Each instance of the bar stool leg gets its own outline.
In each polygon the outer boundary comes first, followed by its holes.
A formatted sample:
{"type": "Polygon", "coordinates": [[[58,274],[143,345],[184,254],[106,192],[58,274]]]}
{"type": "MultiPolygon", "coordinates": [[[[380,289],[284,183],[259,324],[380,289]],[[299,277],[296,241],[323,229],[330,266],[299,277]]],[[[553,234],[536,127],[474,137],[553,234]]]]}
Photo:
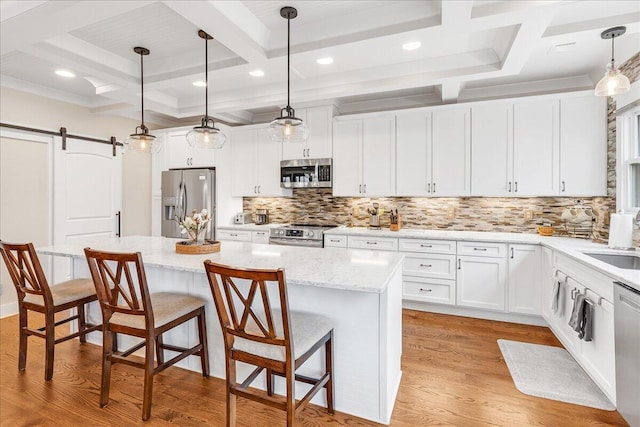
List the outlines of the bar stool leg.
{"type": "Polygon", "coordinates": [[[28,336],[26,332],[27,324],[27,310],[22,308],[19,311],[19,356],[18,367],[19,371],[24,371],[26,366],[27,350],[27,340],[28,336]]]}
{"type": "Polygon", "coordinates": [[[154,365],[154,353],[155,337],[147,336],[146,342],[145,363],[144,386],[143,397],[142,420],[145,421],[149,419],[151,411],[153,385],[154,365]]]}
{"type": "Polygon", "coordinates": [[[103,349],[102,364],[101,389],[100,402],[100,407],[105,407],[108,403],[109,399],[111,368],[112,363],[109,358],[115,337],[113,332],[103,329],[103,344],[102,351],[103,349]]]}
{"type": "Polygon", "coordinates": [[[46,350],[45,357],[45,381],[51,380],[53,376],[53,372],[55,345],[55,321],[53,311],[45,313],[46,320],[45,335],[45,346],[46,350]]]}
{"type": "Polygon", "coordinates": [[[334,402],[335,394],[334,396],[333,377],[333,347],[332,343],[333,339],[333,329],[330,333],[330,337],[325,346],[325,369],[329,374],[329,378],[325,386],[326,387],[327,405],[327,409],[330,414],[334,414],[334,402]]]}
{"type": "Polygon", "coordinates": [[[86,329],[86,324],[85,311],[84,304],[80,304],[77,308],[78,320],[78,330],[80,334],[79,339],[81,343],[86,343],[86,335],[85,331],[87,328],[86,329]]]}
{"type": "Polygon", "coordinates": [[[206,329],[206,324],[205,311],[203,306],[197,318],[198,327],[199,341],[202,345],[202,349],[200,351],[201,364],[202,374],[205,377],[209,377],[210,373],[209,361],[208,346],[207,334],[206,329]]]}

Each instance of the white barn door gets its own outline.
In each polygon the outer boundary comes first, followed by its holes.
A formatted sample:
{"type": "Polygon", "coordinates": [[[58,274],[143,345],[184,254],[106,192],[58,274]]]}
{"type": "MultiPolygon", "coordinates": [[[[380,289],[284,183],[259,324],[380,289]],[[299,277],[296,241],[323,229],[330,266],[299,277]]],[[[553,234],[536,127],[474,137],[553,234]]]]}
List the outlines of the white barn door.
{"type": "MultiPolygon", "coordinates": [[[[114,157],[112,146],[105,144],[84,141],[67,138],[65,151],[61,149],[62,142],[60,137],[56,137],[54,142],[53,167],[53,244],[76,243],[88,243],[93,240],[113,238],[120,233],[120,214],[122,202],[122,155],[120,147],[114,157]]],[[[69,279],[72,274],[69,261],[55,260],[54,277],[56,282],[69,279]]]]}

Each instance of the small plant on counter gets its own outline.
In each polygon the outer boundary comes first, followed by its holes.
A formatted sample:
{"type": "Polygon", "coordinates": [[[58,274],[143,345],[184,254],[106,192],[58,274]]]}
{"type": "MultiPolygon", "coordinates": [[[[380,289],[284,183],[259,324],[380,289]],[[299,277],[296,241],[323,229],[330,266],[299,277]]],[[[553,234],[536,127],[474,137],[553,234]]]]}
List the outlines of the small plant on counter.
{"type": "Polygon", "coordinates": [[[207,228],[207,224],[211,221],[211,217],[207,209],[202,209],[200,213],[199,213],[194,209],[191,217],[187,216],[182,219],[176,215],[175,221],[180,225],[182,234],[187,234],[190,239],[190,244],[196,245],[200,244],[204,244],[204,232],[207,228]]]}

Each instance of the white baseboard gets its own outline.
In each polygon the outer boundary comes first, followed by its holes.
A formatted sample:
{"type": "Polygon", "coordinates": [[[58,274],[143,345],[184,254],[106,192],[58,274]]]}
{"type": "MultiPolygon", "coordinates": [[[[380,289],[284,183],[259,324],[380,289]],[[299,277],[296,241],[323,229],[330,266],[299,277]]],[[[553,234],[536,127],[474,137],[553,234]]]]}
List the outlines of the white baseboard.
{"type": "Polygon", "coordinates": [[[3,318],[14,315],[18,313],[18,303],[19,302],[15,301],[13,302],[0,305],[0,318],[3,318]]]}
{"type": "Polygon", "coordinates": [[[540,316],[527,315],[499,312],[493,312],[493,311],[452,306],[404,300],[402,304],[403,308],[442,314],[446,314],[490,320],[500,321],[523,324],[549,327],[548,323],[540,316]]]}

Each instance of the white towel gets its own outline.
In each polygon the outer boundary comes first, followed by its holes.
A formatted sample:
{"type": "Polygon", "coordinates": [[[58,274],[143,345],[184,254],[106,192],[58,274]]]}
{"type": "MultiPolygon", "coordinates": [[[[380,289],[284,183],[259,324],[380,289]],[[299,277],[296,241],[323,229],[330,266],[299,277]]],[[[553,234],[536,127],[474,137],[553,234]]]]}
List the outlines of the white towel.
{"type": "Polygon", "coordinates": [[[551,304],[551,309],[553,313],[557,313],[558,311],[560,295],[560,291],[561,283],[556,277],[554,280],[553,278],[553,286],[551,304]]]}

